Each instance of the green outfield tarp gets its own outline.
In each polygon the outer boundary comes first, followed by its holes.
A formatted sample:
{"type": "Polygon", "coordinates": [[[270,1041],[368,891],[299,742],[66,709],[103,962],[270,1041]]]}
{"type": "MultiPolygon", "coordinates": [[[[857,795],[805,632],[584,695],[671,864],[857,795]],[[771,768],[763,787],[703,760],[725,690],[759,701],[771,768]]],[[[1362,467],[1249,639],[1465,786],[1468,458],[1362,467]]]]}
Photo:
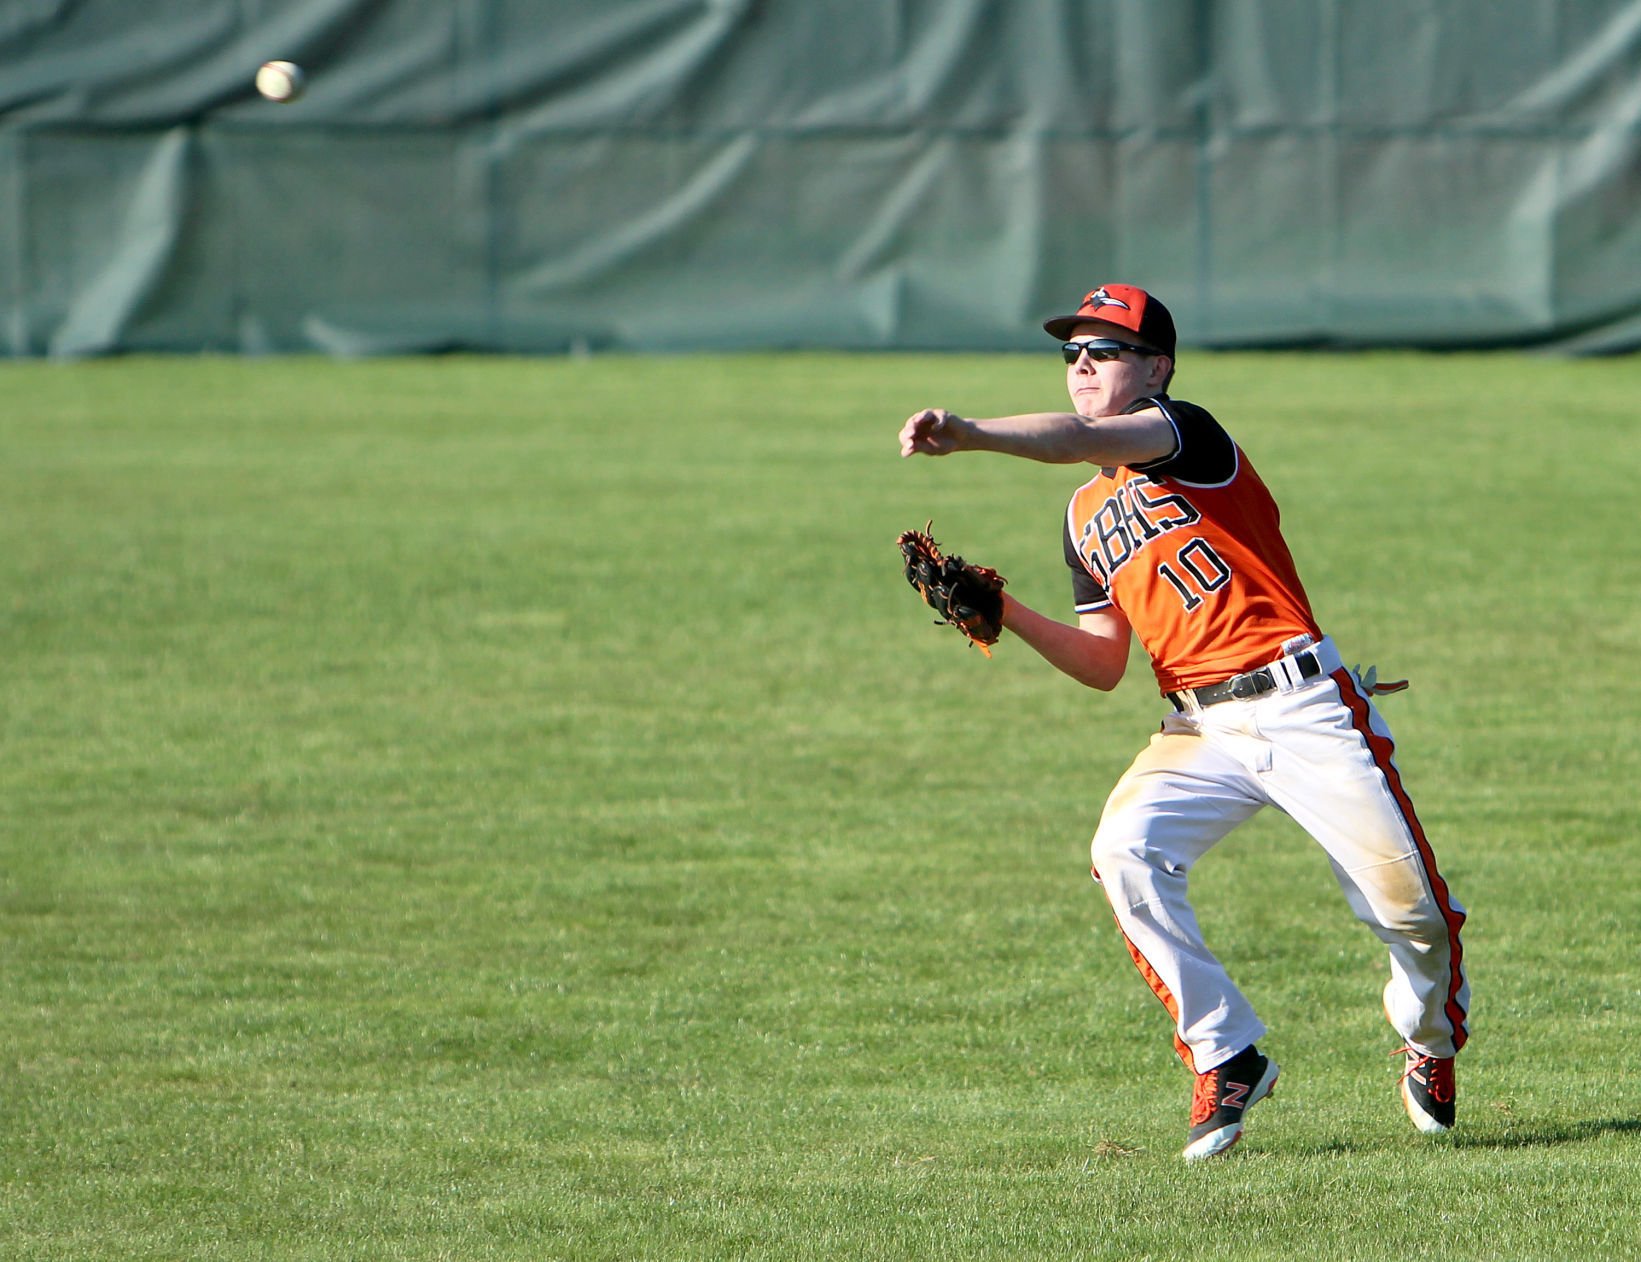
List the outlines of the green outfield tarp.
{"type": "Polygon", "coordinates": [[[5,0],[0,5],[0,355],[73,356],[128,351],[395,353],[457,349],[516,352],[793,347],[1010,349],[1040,346],[1039,323],[1103,280],[1146,284],[1174,307],[1187,346],[1538,346],[1584,353],[1641,346],[1641,2],[1588,0],[610,0],[5,0]],[[251,86],[258,63],[277,56],[305,68],[309,91],[289,106],[262,101],[251,86]]]}

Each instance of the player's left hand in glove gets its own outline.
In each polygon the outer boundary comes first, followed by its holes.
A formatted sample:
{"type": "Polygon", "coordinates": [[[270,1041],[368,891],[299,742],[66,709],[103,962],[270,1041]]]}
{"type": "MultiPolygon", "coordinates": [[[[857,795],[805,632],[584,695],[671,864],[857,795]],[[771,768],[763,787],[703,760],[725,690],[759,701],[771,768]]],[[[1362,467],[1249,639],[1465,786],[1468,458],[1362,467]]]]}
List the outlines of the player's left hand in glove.
{"type": "Polygon", "coordinates": [[[944,556],[935,540],[927,533],[928,524],[923,531],[907,530],[896,539],[904,558],[906,579],[939,616],[939,622],[954,626],[989,657],[989,646],[999,641],[1002,626],[1004,578],[993,569],[967,563],[959,555],[944,556]]]}

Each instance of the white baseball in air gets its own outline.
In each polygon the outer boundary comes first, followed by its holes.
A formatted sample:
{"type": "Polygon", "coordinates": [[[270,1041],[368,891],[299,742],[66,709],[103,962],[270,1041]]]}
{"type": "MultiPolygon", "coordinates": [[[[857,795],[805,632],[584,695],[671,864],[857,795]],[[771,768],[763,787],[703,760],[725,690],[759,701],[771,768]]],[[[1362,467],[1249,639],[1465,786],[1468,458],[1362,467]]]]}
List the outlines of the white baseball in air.
{"type": "Polygon", "coordinates": [[[302,95],[305,84],[305,77],[300,67],[294,63],[282,60],[270,60],[260,66],[255,77],[256,90],[265,98],[276,103],[291,103],[302,95]]]}

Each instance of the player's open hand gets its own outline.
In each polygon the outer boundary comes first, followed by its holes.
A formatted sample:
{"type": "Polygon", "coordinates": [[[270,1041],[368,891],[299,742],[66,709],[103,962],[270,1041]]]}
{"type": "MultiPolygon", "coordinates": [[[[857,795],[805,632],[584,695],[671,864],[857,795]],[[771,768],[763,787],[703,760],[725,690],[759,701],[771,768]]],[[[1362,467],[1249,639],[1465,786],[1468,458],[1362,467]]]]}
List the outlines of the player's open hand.
{"type": "Polygon", "coordinates": [[[945,455],[957,450],[958,429],[963,419],[943,409],[923,409],[912,415],[904,424],[899,434],[901,456],[906,457],[921,454],[934,456],[945,455]]]}

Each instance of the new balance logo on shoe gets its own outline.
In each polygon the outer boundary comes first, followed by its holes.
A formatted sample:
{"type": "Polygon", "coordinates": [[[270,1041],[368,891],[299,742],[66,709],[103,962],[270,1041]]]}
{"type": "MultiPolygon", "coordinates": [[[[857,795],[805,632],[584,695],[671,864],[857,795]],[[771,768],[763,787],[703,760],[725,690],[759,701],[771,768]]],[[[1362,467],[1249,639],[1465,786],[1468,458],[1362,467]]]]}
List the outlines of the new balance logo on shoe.
{"type": "Polygon", "coordinates": [[[1183,1153],[1185,1161],[1195,1162],[1219,1156],[1229,1151],[1241,1139],[1246,1111],[1271,1093],[1279,1073],[1277,1065],[1251,1046],[1220,1066],[1196,1077],[1194,1088],[1188,1141],[1183,1153]]]}

